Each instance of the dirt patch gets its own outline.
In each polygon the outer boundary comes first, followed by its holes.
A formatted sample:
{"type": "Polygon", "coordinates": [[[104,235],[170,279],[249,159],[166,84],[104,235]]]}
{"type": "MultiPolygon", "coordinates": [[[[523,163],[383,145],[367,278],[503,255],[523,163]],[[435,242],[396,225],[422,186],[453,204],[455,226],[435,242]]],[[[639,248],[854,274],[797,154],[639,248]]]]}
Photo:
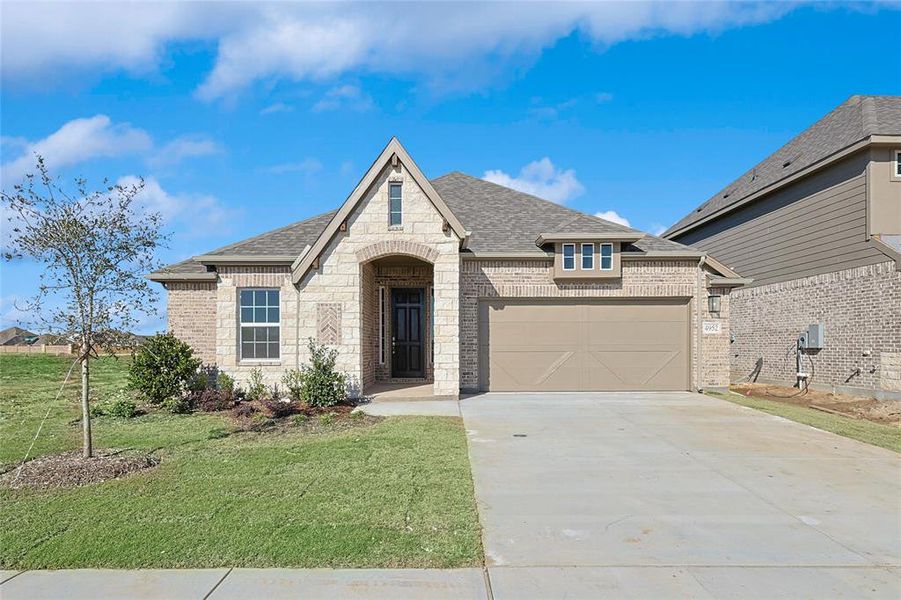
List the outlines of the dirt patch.
{"type": "Polygon", "coordinates": [[[826,412],[831,412],[854,418],[885,424],[901,428],[901,402],[888,400],[889,401],[831,393],[810,389],[801,393],[795,388],[755,383],[732,385],[731,390],[748,397],[753,397],[806,407],[826,409],[826,412]]]}
{"type": "Polygon", "coordinates": [[[131,474],[153,468],[159,464],[159,459],[144,453],[108,451],[96,454],[94,458],[84,459],[80,450],[36,458],[27,462],[20,468],[14,467],[0,476],[0,486],[11,489],[34,489],[69,488],[121,478],[131,474]]]}
{"type": "Polygon", "coordinates": [[[359,412],[353,413],[357,405],[344,403],[328,407],[314,407],[295,402],[262,401],[264,402],[243,402],[230,411],[236,425],[235,432],[276,432],[299,431],[311,433],[328,433],[370,426],[382,420],[382,417],[375,417],[359,412]]]}

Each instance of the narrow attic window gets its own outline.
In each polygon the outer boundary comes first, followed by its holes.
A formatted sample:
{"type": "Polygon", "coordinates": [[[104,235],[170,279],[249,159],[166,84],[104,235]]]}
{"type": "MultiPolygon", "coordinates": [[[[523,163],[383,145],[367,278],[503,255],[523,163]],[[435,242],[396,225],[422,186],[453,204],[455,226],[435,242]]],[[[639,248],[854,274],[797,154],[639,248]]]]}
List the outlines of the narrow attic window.
{"type": "Polygon", "coordinates": [[[389,183],[389,226],[393,227],[402,226],[402,187],[401,183],[389,183]]]}

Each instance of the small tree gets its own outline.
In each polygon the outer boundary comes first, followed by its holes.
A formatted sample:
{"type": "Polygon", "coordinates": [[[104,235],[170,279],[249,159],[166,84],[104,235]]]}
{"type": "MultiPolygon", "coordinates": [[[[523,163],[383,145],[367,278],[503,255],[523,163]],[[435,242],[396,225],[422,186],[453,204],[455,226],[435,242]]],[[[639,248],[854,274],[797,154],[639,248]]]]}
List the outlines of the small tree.
{"type": "Polygon", "coordinates": [[[43,264],[37,294],[22,307],[36,316],[35,320],[51,332],[61,334],[78,347],[77,357],[81,364],[81,399],[83,434],[83,456],[89,459],[93,455],[89,404],[90,384],[90,358],[134,343],[134,336],[128,333],[137,322],[137,314],[155,314],[155,298],[144,275],[158,267],[153,253],[164,240],[161,214],[137,210],[135,199],[143,188],[143,181],[132,186],[112,185],[105,180],[103,189],[90,191],[84,179],[75,179],[73,193],[68,192],[50,177],[42,157],[36,156],[37,176],[30,174],[9,193],[2,191],[2,207],[9,223],[3,253],[7,261],[28,257],[43,264]]]}

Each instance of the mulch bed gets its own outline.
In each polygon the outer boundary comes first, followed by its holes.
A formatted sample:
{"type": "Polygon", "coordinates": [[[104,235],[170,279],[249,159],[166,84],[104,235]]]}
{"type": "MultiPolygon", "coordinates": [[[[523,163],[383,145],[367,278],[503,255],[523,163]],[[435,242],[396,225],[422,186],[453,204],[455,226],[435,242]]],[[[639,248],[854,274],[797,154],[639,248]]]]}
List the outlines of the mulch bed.
{"type": "Polygon", "coordinates": [[[901,427],[901,402],[836,394],[810,389],[799,395],[799,389],[774,385],[745,383],[731,386],[731,390],[748,397],[755,397],[790,404],[821,409],[853,418],[894,426],[901,427]]]}
{"type": "Polygon", "coordinates": [[[81,456],[81,450],[40,457],[26,462],[21,468],[15,467],[0,476],[0,486],[11,489],[43,489],[76,487],[121,478],[131,474],[153,468],[159,464],[159,459],[143,453],[106,451],[96,453],[93,458],[86,459],[81,456]]]}

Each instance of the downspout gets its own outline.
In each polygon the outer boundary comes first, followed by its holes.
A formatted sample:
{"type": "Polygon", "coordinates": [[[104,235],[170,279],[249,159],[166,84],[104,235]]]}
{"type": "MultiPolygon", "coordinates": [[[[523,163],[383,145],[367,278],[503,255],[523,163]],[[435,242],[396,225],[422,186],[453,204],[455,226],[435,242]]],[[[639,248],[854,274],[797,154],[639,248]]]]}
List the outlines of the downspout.
{"type": "Polygon", "coordinates": [[[700,392],[703,387],[701,384],[701,370],[700,366],[703,359],[703,341],[702,298],[701,292],[702,288],[703,269],[706,259],[706,255],[702,255],[698,263],[696,281],[696,333],[697,359],[694,366],[695,376],[695,391],[700,392]]]}

